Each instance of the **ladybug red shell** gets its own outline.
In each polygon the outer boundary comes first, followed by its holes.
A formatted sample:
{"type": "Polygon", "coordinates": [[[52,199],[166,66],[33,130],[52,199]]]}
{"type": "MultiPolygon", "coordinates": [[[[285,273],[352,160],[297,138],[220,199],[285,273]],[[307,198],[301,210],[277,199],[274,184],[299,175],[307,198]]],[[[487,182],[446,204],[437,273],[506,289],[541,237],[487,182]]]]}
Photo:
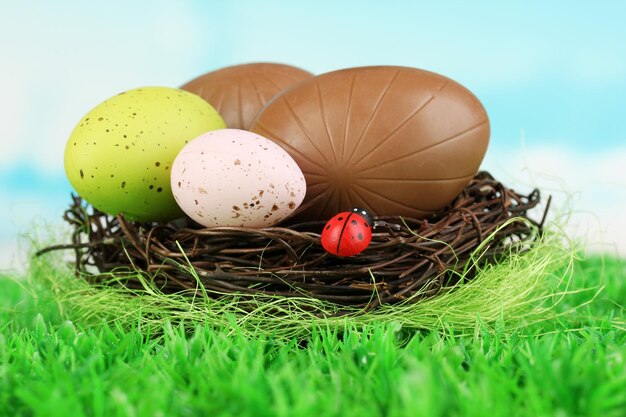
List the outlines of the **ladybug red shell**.
{"type": "Polygon", "coordinates": [[[327,222],[322,232],[320,239],[322,245],[327,252],[342,257],[347,257],[355,255],[366,249],[370,244],[372,237],[372,220],[366,211],[361,209],[356,208],[349,212],[342,212],[336,215],[327,222]]]}

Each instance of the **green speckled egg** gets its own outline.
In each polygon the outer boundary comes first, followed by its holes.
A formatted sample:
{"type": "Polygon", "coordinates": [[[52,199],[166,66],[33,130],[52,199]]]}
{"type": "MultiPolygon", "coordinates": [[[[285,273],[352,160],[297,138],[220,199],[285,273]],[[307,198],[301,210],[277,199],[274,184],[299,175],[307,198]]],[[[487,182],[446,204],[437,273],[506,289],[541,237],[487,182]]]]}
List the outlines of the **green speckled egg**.
{"type": "Polygon", "coordinates": [[[212,106],[196,95],[177,89],[162,87],[146,87],[128,91],[110,98],[97,106],[82,118],[70,136],[65,151],[65,168],[68,179],[77,193],[96,208],[111,215],[122,213],[129,219],[137,221],[164,221],[184,215],[175,201],[170,187],[170,169],[176,156],[186,143],[206,132],[227,127],[222,118],[212,106]]]}

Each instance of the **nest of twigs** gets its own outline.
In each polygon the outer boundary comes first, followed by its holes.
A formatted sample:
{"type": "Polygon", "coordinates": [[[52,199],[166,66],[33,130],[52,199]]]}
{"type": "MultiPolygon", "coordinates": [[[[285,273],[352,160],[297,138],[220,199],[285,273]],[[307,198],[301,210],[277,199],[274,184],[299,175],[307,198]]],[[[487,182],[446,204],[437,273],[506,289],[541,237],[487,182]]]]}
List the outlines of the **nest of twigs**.
{"type": "Polygon", "coordinates": [[[540,194],[537,189],[526,195],[521,195],[503,185],[486,172],[480,172],[463,192],[439,215],[423,220],[394,216],[374,217],[375,226],[371,245],[359,255],[347,258],[336,257],[324,251],[319,238],[324,221],[261,229],[234,227],[201,227],[188,220],[163,224],[137,223],[126,220],[122,215],[111,217],[88,206],[77,196],[63,218],[74,227],[71,244],[50,247],[41,252],[63,248],[74,249],[77,275],[95,283],[110,282],[110,272],[123,279],[119,281],[129,288],[142,289],[147,280],[166,293],[204,291],[211,297],[246,296],[261,294],[289,297],[309,297],[368,310],[382,304],[417,300],[431,296],[464,280],[472,279],[479,264],[502,261],[510,252],[529,249],[540,235],[547,210],[539,222],[529,218],[526,214],[540,202],[540,194]]]}

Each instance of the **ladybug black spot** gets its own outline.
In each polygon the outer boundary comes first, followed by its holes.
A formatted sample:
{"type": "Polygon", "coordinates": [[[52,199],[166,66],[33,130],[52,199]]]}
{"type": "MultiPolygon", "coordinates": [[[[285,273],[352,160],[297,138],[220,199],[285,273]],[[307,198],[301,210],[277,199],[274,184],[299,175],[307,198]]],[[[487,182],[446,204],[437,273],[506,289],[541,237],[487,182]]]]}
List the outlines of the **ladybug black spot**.
{"type": "Polygon", "coordinates": [[[351,219],[351,223],[352,225],[356,225],[359,223],[357,221],[353,219],[352,221],[351,219]]]}
{"type": "Polygon", "coordinates": [[[359,233],[357,236],[358,240],[363,240],[363,236],[362,233],[359,233]]]}
{"type": "Polygon", "coordinates": [[[337,218],[338,221],[342,221],[343,219],[343,217],[341,216],[337,218]]]}
{"type": "Polygon", "coordinates": [[[326,226],[326,230],[328,230],[332,227],[329,225],[328,225],[326,226]]]}
{"type": "Polygon", "coordinates": [[[366,222],[364,222],[365,227],[369,228],[370,227],[368,223],[366,222]]]}

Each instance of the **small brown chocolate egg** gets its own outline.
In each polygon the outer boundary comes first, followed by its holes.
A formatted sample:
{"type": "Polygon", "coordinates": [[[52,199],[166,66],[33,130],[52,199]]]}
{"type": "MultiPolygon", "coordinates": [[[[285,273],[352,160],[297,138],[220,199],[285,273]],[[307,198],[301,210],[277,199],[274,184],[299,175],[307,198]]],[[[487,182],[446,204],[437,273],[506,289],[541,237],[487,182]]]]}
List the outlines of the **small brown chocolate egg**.
{"type": "Polygon", "coordinates": [[[218,111],[225,121],[228,127],[247,130],[250,124],[259,111],[271,99],[283,90],[311,77],[311,73],[289,65],[270,63],[252,63],[223,68],[203,75],[183,85],[181,89],[191,92],[202,97],[218,111]]]}
{"type": "Polygon", "coordinates": [[[488,146],[490,130],[487,114],[478,99],[467,89],[449,78],[427,71],[408,67],[378,66],[345,69],[324,74],[311,78],[277,96],[259,114],[250,129],[276,142],[291,155],[303,171],[307,184],[307,194],[295,221],[324,220],[349,207],[362,207],[374,215],[398,215],[423,219],[439,212],[459,194],[477,172],[488,146]]]}

